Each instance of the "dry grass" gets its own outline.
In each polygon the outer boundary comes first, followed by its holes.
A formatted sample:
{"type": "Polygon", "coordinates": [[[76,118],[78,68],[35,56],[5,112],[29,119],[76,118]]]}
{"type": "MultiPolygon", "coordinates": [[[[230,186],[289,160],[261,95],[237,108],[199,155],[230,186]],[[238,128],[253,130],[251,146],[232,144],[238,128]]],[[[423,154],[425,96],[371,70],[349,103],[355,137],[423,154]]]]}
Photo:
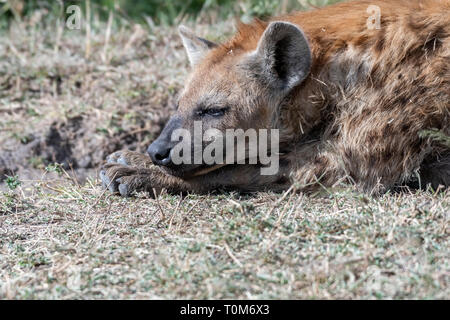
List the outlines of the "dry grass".
{"type": "MultiPolygon", "coordinates": [[[[164,194],[155,200],[142,195],[136,198],[125,199],[103,192],[97,183],[95,168],[107,153],[120,147],[145,148],[170,113],[173,98],[183,83],[188,65],[175,29],[157,28],[150,33],[138,27],[112,30],[107,42],[101,28],[92,25],[89,58],[85,57],[85,33],[63,30],[60,37],[52,28],[23,23],[0,37],[0,174],[9,174],[13,167],[22,183],[19,187],[10,179],[11,190],[4,184],[0,197],[0,299],[169,298],[258,298],[279,299],[284,298],[449,299],[449,231],[450,191],[427,191],[395,193],[373,198],[344,189],[314,195],[258,193],[246,196],[226,193],[206,196],[190,195],[185,198],[164,194]],[[62,157],[63,167],[50,165],[60,149],[72,154],[71,159],[62,157]],[[70,160],[75,160],[73,171],[77,177],[90,176],[84,183],[71,178],[70,160]],[[61,135],[58,141],[49,133],[52,123],[61,135]]],[[[217,24],[213,27],[197,26],[198,32],[214,40],[231,30],[229,24],[217,24]]]]}
{"type": "Polygon", "coordinates": [[[144,197],[125,199],[102,192],[92,180],[80,188],[69,181],[55,181],[50,189],[40,182],[30,189],[6,193],[0,198],[0,298],[65,299],[106,298],[134,299],[139,298],[219,298],[260,299],[327,298],[449,299],[448,220],[450,196],[448,191],[435,194],[428,192],[389,194],[375,200],[345,189],[312,197],[290,194],[278,203],[280,195],[260,193],[245,197],[234,194],[202,196],[191,195],[184,198],[164,194],[157,200],[144,197]]]}

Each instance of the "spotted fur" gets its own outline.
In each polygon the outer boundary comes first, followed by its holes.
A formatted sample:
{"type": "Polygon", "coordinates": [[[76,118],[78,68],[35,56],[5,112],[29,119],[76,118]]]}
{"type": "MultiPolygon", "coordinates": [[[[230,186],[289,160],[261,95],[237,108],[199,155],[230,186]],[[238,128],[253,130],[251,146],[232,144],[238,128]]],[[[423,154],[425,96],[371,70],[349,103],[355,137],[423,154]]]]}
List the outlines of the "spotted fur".
{"type": "MultiPolygon", "coordinates": [[[[283,190],[294,184],[300,190],[308,191],[345,182],[369,193],[380,193],[418,177],[422,184],[431,183],[434,187],[450,185],[449,147],[418,136],[422,130],[437,129],[445,134],[450,135],[450,0],[362,0],[346,2],[308,12],[299,12],[265,21],[257,20],[250,24],[240,24],[236,35],[224,44],[214,45],[209,42],[203,56],[196,51],[194,69],[181,96],[177,114],[184,128],[192,126],[192,110],[201,104],[233,106],[221,121],[205,121],[205,128],[279,128],[281,133],[281,170],[277,176],[260,176],[258,165],[230,165],[201,176],[174,175],[153,165],[148,157],[125,151],[121,154],[127,164],[114,162],[107,164],[102,174],[104,184],[113,182],[113,192],[118,175],[129,187],[122,194],[127,195],[134,190],[166,188],[173,192],[187,191],[204,192],[222,188],[245,190],[283,190]],[[266,31],[278,23],[286,23],[280,28],[288,28],[292,25],[299,29],[307,40],[311,56],[311,65],[302,64],[307,72],[293,87],[278,86],[267,80],[270,68],[260,68],[254,60],[266,31]],[[372,4],[381,8],[381,29],[367,29],[367,9],[372,4]]],[[[298,51],[290,39],[281,49],[298,51]]],[[[294,67],[298,61],[281,60],[294,67]]],[[[280,72],[285,72],[284,66],[278,66],[280,72]]],[[[274,50],[274,55],[285,53],[274,50]]]]}

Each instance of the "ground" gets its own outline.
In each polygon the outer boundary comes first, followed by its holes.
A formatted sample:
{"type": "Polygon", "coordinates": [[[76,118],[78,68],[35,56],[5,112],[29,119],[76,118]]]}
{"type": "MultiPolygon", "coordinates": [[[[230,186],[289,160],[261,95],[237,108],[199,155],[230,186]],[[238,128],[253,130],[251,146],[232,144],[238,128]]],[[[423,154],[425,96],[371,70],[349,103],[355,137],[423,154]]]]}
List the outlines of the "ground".
{"type": "MultiPolygon", "coordinates": [[[[136,198],[121,198],[101,190],[96,170],[107,154],[122,148],[143,151],[156,136],[174,108],[174,101],[190,68],[175,28],[154,26],[151,30],[138,25],[121,27],[93,26],[89,37],[83,32],[37,23],[36,19],[23,21],[0,38],[0,178],[4,181],[0,189],[0,299],[81,299],[90,298],[113,299],[197,298],[278,299],[312,298],[321,299],[359,298],[364,299],[446,299],[450,297],[449,230],[450,190],[397,191],[378,197],[370,197],[345,188],[323,191],[314,195],[259,193],[245,195],[226,193],[181,196],[164,193],[155,200],[141,193],[136,198]]],[[[196,24],[196,31],[212,40],[218,40],[232,32],[231,22],[218,22],[208,25],[196,24]]]]}

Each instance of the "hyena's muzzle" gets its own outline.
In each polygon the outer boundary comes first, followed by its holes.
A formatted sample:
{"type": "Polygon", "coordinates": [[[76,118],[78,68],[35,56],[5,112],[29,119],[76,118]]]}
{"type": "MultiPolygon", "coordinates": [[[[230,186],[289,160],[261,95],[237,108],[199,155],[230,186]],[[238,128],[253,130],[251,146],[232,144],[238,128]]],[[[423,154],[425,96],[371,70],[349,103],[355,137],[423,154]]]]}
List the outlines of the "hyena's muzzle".
{"type": "MultiPolygon", "coordinates": [[[[223,165],[208,165],[202,162],[195,162],[194,155],[197,149],[202,150],[205,146],[203,141],[196,141],[191,131],[184,129],[186,133],[191,135],[190,139],[187,141],[172,139],[174,131],[178,129],[183,129],[183,122],[182,117],[175,115],[170,118],[170,119],[157,139],[148,147],[147,152],[151,158],[153,163],[157,165],[167,173],[179,177],[188,179],[188,178],[204,174],[222,166],[223,165]],[[174,148],[180,143],[186,143],[190,145],[186,148],[192,149],[190,151],[191,156],[183,158],[188,160],[186,162],[174,161],[174,148]]],[[[183,151],[182,149],[179,156],[183,156],[183,151]]]]}
{"type": "Polygon", "coordinates": [[[148,147],[147,152],[151,158],[154,164],[160,166],[169,168],[173,166],[171,152],[173,148],[176,144],[171,138],[173,131],[181,127],[181,119],[178,117],[172,117],[166,125],[161,133],[157,139],[148,147]]]}

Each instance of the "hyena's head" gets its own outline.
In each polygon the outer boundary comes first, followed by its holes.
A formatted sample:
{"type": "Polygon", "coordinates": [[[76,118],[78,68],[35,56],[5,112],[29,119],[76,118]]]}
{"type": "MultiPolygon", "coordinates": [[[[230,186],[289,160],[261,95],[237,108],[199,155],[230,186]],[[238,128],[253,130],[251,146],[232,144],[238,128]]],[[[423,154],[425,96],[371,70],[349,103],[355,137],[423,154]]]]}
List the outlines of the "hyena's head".
{"type": "Polygon", "coordinates": [[[181,25],[179,31],[190,61],[193,71],[179,99],[177,111],[171,118],[158,138],[148,147],[148,152],[154,162],[170,174],[186,178],[203,174],[229,163],[227,156],[226,142],[222,142],[224,163],[219,162],[211,164],[194,157],[203,151],[209,144],[204,137],[199,140],[196,134],[211,133],[214,138],[210,141],[225,139],[227,129],[241,129],[245,132],[249,129],[259,130],[273,128],[277,115],[278,107],[285,97],[308,76],[311,65],[311,54],[307,39],[299,27],[287,22],[273,22],[268,25],[261,23],[249,35],[242,31],[228,43],[219,45],[198,37],[181,25]],[[175,148],[178,156],[190,161],[174,161],[175,148]],[[180,149],[180,141],[190,148],[180,149]],[[181,132],[190,133],[190,139],[185,137],[181,132]]]}

